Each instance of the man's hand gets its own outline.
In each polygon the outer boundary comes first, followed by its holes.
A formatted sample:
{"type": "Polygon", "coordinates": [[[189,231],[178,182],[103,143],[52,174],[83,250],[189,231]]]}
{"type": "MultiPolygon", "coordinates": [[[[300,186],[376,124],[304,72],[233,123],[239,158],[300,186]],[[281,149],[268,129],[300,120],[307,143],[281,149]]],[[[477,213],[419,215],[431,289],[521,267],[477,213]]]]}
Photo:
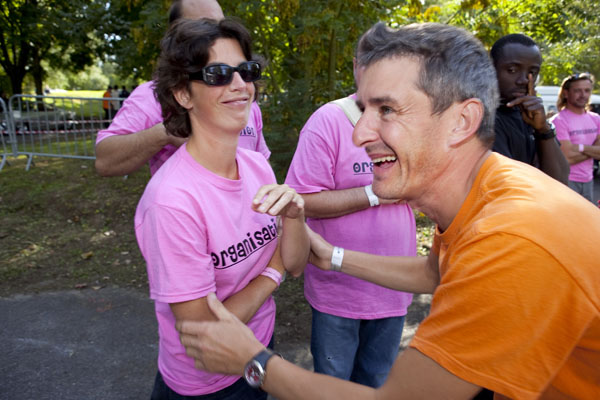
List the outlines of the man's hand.
{"type": "Polygon", "coordinates": [[[533,127],[536,132],[543,133],[549,130],[550,126],[547,122],[542,100],[541,98],[537,97],[535,92],[533,74],[528,74],[528,88],[526,96],[519,97],[507,103],[508,107],[518,106],[520,108],[523,120],[529,125],[533,127]]]}
{"type": "MultiPolygon", "coordinates": [[[[189,138],[182,138],[178,137],[168,134],[165,129],[165,135],[167,136],[168,144],[170,144],[176,147],[179,147],[185,143],[189,138]]],[[[163,128],[164,129],[164,126],[161,122],[160,124],[163,128]]]]}
{"type": "Polygon", "coordinates": [[[309,263],[314,265],[321,269],[326,270],[331,270],[331,259],[333,251],[333,246],[324,239],[324,238],[307,227],[307,231],[310,241],[311,250],[309,256],[309,263]]]}
{"type": "Polygon", "coordinates": [[[257,212],[262,213],[266,213],[274,216],[279,215],[289,218],[295,219],[299,217],[304,217],[304,200],[296,191],[285,184],[280,185],[276,184],[269,184],[261,187],[255,196],[252,203],[252,209],[257,212]]]}
{"type": "Polygon", "coordinates": [[[235,315],[228,311],[216,297],[214,293],[210,293],[207,297],[207,301],[209,308],[216,318],[216,322],[177,321],[176,328],[180,334],[180,341],[186,349],[187,355],[195,359],[195,368],[212,372],[233,375],[242,375],[245,364],[263,349],[265,348],[255,337],[252,331],[238,319],[235,315]]]}

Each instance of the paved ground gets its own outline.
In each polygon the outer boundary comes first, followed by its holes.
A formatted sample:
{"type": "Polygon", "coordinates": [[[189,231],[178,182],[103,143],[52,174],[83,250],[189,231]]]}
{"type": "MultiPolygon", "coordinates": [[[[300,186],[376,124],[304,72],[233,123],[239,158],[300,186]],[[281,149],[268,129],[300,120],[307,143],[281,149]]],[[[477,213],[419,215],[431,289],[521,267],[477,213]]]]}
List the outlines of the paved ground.
{"type": "MultiPolygon", "coordinates": [[[[0,375],[3,379],[0,388],[0,399],[5,400],[55,400],[148,399],[156,370],[157,344],[156,322],[152,303],[145,294],[125,289],[105,288],[96,291],[92,290],[58,292],[0,298],[0,375]]],[[[416,296],[405,326],[403,346],[410,340],[418,324],[428,312],[430,296],[416,296]]],[[[300,346],[287,346],[283,344],[277,348],[285,358],[309,369],[312,361],[307,344],[300,346]]]]}

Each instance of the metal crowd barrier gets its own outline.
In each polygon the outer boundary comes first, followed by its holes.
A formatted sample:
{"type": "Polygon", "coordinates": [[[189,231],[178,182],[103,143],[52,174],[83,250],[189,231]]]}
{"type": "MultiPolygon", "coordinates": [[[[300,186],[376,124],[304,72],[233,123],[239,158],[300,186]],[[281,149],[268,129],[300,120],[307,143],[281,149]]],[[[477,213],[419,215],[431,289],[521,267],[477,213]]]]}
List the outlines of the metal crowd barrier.
{"type": "Polygon", "coordinates": [[[8,100],[8,109],[4,103],[0,103],[2,119],[0,123],[0,129],[2,133],[2,160],[0,166],[0,171],[7,161],[7,156],[27,156],[26,170],[29,170],[35,156],[86,159],[95,159],[95,142],[97,132],[110,124],[123,98],[93,98],[21,95],[14,95],[8,100]],[[106,110],[102,107],[104,103],[115,106],[106,110]]]}
{"type": "MultiPolygon", "coordinates": [[[[7,162],[7,158],[9,155],[13,155],[12,149],[8,148],[6,143],[8,140],[8,130],[6,130],[2,127],[0,127],[0,157],[1,155],[0,164],[0,171],[7,162]],[[6,137],[7,140],[5,140],[5,135],[6,137]]],[[[0,117],[1,121],[8,121],[8,115],[6,107],[4,100],[0,98],[0,117]]]]}

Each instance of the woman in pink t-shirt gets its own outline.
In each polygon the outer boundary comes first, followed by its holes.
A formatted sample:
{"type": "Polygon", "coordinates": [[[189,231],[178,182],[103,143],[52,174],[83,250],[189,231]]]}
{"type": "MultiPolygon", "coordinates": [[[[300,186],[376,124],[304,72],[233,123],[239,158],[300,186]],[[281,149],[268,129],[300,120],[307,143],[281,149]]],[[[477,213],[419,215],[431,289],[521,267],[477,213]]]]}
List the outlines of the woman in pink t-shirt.
{"type": "Polygon", "coordinates": [[[246,126],[252,103],[256,96],[255,81],[261,77],[261,65],[252,59],[250,35],[239,23],[226,19],[219,22],[208,20],[182,20],[171,27],[162,41],[162,52],[157,66],[155,94],[161,105],[166,129],[169,134],[188,139],[151,179],[137,207],[135,219],[136,236],[147,265],[151,298],[154,299],[159,329],[159,369],[151,399],[266,399],[266,393],[252,388],[240,377],[207,373],[195,368],[193,359],[187,356],[175,329],[176,319],[208,320],[216,318],[207,307],[206,296],[212,292],[241,320],[248,325],[264,346],[272,342],[275,308],[271,294],[279,285],[284,268],[299,272],[307,262],[309,245],[304,223],[303,199],[287,185],[277,185],[272,168],[261,154],[237,147],[240,130],[246,126]],[[277,216],[282,216],[282,233],[278,249],[277,216]]]}

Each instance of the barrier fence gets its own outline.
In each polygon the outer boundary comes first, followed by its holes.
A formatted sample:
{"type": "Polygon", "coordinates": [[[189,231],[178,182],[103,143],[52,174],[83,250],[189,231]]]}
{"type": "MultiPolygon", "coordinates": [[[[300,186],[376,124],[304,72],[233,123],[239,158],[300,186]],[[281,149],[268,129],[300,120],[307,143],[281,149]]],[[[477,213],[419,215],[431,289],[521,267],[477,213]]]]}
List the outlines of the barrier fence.
{"type": "Polygon", "coordinates": [[[0,98],[0,107],[1,115],[0,128],[2,140],[0,170],[8,161],[8,157],[27,156],[26,171],[30,168],[35,156],[86,159],[95,159],[95,143],[97,132],[110,124],[123,99],[117,98],[93,98],[22,95],[13,95],[6,104],[0,98]]]}

